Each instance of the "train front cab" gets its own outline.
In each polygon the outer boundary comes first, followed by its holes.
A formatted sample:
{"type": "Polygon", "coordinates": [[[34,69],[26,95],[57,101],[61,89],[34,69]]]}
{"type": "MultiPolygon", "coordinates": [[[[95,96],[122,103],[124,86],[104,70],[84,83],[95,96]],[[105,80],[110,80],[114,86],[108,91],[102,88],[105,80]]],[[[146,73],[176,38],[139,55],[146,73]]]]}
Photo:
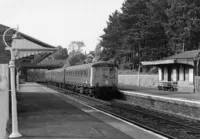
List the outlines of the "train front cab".
{"type": "Polygon", "coordinates": [[[95,95],[99,96],[103,98],[114,98],[119,96],[117,86],[118,84],[118,78],[117,74],[118,74],[116,65],[110,64],[104,64],[100,63],[100,64],[93,65],[91,69],[91,86],[93,86],[95,91],[95,95]]]}

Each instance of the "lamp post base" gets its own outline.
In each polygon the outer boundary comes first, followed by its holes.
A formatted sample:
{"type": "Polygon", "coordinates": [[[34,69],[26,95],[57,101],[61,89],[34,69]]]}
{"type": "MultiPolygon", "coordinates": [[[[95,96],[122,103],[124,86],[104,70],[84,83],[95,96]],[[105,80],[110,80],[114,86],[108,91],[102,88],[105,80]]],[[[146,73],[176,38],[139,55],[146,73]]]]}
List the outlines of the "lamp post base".
{"type": "Polygon", "coordinates": [[[23,136],[21,134],[17,132],[14,132],[10,134],[9,138],[15,138],[23,136]]]}

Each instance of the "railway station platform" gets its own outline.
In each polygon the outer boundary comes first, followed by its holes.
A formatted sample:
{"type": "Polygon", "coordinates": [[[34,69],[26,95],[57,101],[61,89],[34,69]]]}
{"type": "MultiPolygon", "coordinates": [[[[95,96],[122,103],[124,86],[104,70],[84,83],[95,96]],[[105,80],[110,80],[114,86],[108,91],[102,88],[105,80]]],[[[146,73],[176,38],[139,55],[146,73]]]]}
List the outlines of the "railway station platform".
{"type": "Polygon", "coordinates": [[[157,88],[149,88],[134,86],[119,86],[120,91],[122,94],[125,101],[141,106],[146,107],[168,113],[178,115],[176,116],[181,116],[194,119],[196,120],[200,120],[200,94],[196,93],[187,92],[167,91],[158,90],[157,88]]]}
{"type": "Polygon", "coordinates": [[[17,93],[19,130],[22,135],[21,139],[45,139],[49,138],[56,139],[162,139],[163,137],[141,128],[123,121],[100,111],[92,108],[86,105],[79,103],[65,95],[41,85],[34,83],[26,83],[20,85],[20,89],[17,93]]]}

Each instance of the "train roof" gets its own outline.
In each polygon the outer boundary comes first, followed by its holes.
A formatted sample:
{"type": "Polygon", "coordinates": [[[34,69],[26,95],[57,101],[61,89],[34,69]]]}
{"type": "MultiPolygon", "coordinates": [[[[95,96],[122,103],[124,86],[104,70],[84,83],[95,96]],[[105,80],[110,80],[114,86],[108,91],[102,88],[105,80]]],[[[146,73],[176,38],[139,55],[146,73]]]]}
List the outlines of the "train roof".
{"type": "Polygon", "coordinates": [[[92,63],[79,65],[73,66],[71,66],[64,69],[68,70],[72,70],[73,68],[73,70],[80,69],[86,69],[92,67],[117,67],[117,66],[111,63],[107,62],[99,62],[97,63],[92,63]]]}

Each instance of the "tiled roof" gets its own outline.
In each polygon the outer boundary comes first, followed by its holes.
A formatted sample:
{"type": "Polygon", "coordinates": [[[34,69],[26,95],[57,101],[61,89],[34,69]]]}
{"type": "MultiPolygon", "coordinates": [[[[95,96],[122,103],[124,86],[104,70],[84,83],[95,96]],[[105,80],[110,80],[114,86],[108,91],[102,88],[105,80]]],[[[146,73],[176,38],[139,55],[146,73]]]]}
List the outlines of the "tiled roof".
{"type": "Polygon", "coordinates": [[[176,59],[194,59],[200,52],[200,50],[190,50],[192,51],[187,51],[174,55],[164,58],[163,60],[176,59]]]}
{"type": "Polygon", "coordinates": [[[194,66],[194,61],[200,52],[200,50],[190,50],[192,51],[187,51],[177,54],[164,58],[160,60],[152,61],[142,61],[142,63],[141,61],[142,65],[155,65],[170,64],[178,63],[182,64],[186,64],[194,66]]]}

